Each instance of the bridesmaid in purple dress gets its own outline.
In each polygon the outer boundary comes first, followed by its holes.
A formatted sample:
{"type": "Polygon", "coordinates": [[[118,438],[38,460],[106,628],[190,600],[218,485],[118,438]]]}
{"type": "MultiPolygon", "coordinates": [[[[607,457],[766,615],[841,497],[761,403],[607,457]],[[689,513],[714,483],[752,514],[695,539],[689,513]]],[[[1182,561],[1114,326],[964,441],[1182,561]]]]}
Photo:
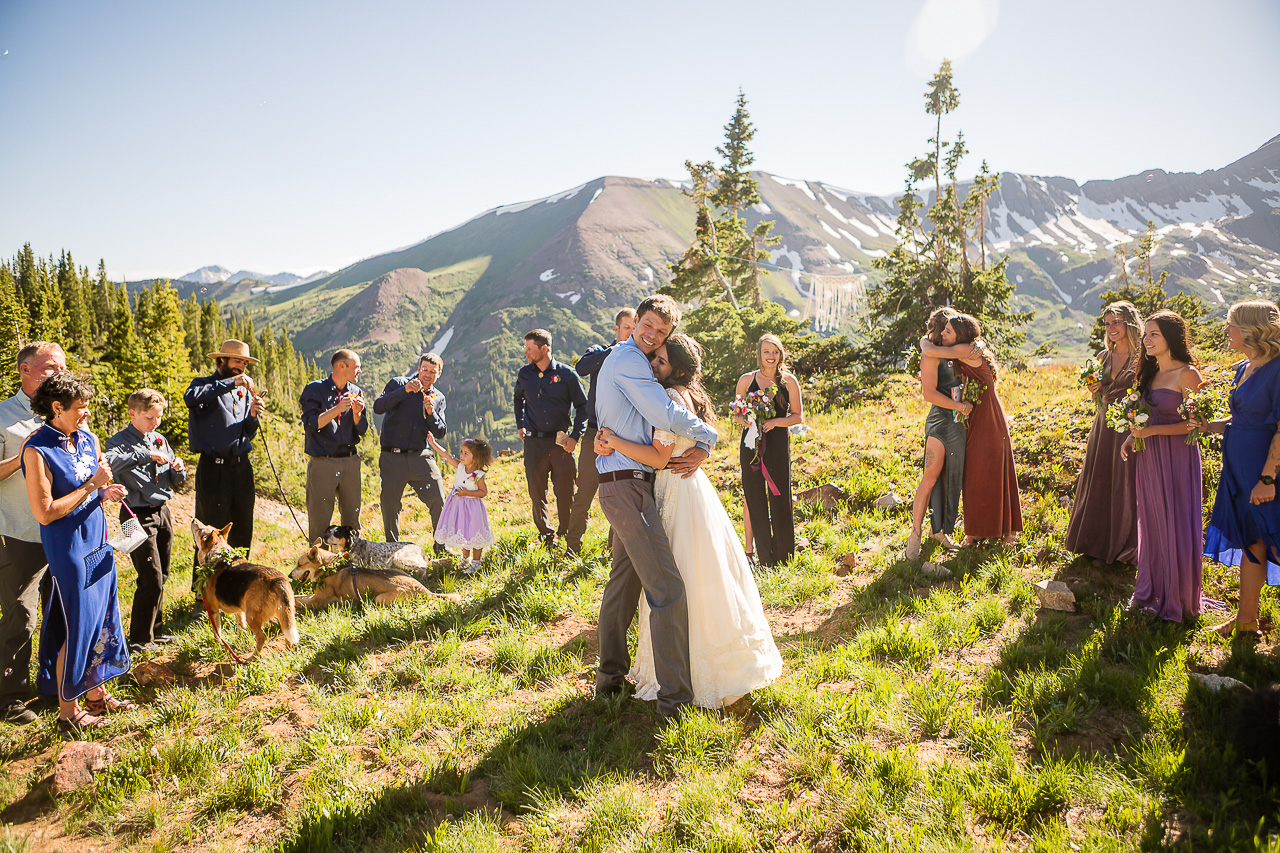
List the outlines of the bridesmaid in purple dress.
{"type": "Polygon", "coordinates": [[[1204,555],[1224,564],[1240,567],[1238,616],[1214,628],[1221,634],[1240,633],[1257,636],[1260,595],[1264,583],[1280,584],[1280,505],[1275,501],[1280,454],[1280,352],[1280,308],[1268,301],[1250,301],[1233,305],[1227,315],[1226,334],[1230,348],[1249,357],[1237,365],[1230,403],[1230,417],[1201,425],[1207,432],[1224,433],[1222,472],[1205,540],[1204,555]]]}
{"type": "Polygon", "coordinates": [[[1199,388],[1203,378],[1193,365],[1187,323],[1173,311],[1158,311],[1146,321],[1143,337],[1144,356],[1138,372],[1137,389],[1151,409],[1147,427],[1135,427],[1121,449],[1124,458],[1136,457],[1137,517],[1137,572],[1131,605],[1152,611],[1161,618],[1175,623],[1200,615],[1202,608],[1202,472],[1199,443],[1186,444],[1186,436],[1195,429],[1195,423],[1183,419],[1178,410],[1185,395],[1199,388]],[[1141,451],[1132,450],[1134,438],[1142,438],[1147,446],[1141,451]]]}

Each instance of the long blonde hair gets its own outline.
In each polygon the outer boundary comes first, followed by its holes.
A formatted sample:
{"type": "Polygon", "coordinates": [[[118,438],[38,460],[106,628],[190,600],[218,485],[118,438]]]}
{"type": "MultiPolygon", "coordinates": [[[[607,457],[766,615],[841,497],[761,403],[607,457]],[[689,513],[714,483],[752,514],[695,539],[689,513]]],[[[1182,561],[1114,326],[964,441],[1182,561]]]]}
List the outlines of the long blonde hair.
{"type": "Polygon", "coordinates": [[[778,377],[780,378],[787,373],[787,351],[781,340],[778,336],[771,333],[765,333],[760,339],[757,346],[757,370],[764,371],[764,364],[762,352],[765,343],[773,344],[779,351],[780,355],[779,362],[776,369],[778,377]]]}
{"type": "Polygon", "coordinates": [[[1262,300],[1256,300],[1237,303],[1231,306],[1227,315],[1227,322],[1238,327],[1241,332],[1243,342],[1250,360],[1260,359],[1269,360],[1280,356],[1280,308],[1273,302],[1262,300]]]}
{"type": "MultiPolygon", "coordinates": [[[[1127,301],[1117,301],[1106,305],[1101,314],[1105,324],[1105,319],[1108,314],[1113,314],[1124,322],[1126,327],[1126,339],[1129,350],[1129,355],[1126,363],[1136,364],[1143,351],[1142,344],[1142,330],[1144,323],[1142,316],[1134,304],[1127,301]]],[[[1104,342],[1108,351],[1114,350],[1114,343],[1104,334],[1104,342]]]]}

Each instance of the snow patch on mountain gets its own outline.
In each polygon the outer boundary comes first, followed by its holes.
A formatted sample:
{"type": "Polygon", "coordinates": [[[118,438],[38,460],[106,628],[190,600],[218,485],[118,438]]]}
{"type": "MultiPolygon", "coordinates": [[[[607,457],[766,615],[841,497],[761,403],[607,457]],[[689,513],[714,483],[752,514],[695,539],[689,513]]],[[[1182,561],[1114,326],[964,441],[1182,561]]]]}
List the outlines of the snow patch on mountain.
{"type": "Polygon", "coordinates": [[[455,327],[451,325],[429,350],[429,352],[439,355],[443,355],[447,347],[453,338],[455,327]]]}
{"type": "Polygon", "coordinates": [[[782,185],[797,188],[807,196],[810,200],[817,201],[817,198],[806,182],[801,180],[788,179],[773,175],[769,175],[775,182],[782,185]]]}
{"type": "Polygon", "coordinates": [[[779,261],[785,260],[791,265],[791,276],[794,284],[798,289],[800,282],[800,276],[804,269],[802,258],[798,252],[789,250],[785,244],[771,252],[779,261]]]}
{"type": "Polygon", "coordinates": [[[543,282],[548,282],[557,277],[558,277],[553,268],[543,271],[538,278],[543,282]]]}

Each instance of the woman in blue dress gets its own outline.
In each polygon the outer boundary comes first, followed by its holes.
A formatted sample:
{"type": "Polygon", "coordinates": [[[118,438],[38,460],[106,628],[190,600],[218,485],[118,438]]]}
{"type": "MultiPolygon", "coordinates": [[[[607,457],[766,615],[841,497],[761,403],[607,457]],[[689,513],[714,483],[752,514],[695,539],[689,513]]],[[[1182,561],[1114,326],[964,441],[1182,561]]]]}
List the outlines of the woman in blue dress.
{"type": "Polygon", "coordinates": [[[1280,585],[1280,505],[1276,501],[1276,479],[1280,466],[1280,359],[1280,308],[1270,301],[1251,301],[1234,304],[1227,314],[1226,331],[1229,347],[1249,357],[1236,366],[1229,417],[1200,425],[1206,431],[1224,433],[1222,472],[1205,540],[1204,555],[1224,564],[1240,567],[1238,615],[1214,629],[1225,636],[1237,631],[1257,636],[1259,603],[1263,584],[1280,585]]]}
{"type": "Polygon", "coordinates": [[[27,440],[22,453],[22,467],[33,514],[41,526],[41,538],[54,588],[44,617],[40,643],[37,687],[41,694],[59,697],[59,729],[69,732],[106,727],[104,712],[136,708],[135,704],[109,696],[103,685],[106,681],[128,672],[130,661],[117,599],[117,578],[113,551],[107,541],[102,500],[120,501],[124,496],[124,486],[110,485],[111,475],[95,436],[85,428],[90,412],[87,403],[96,392],[91,384],[65,370],[47,377],[31,400],[32,411],[46,423],[27,440]],[[86,695],[85,710],[79,708],[78,698],[86,695]]]}

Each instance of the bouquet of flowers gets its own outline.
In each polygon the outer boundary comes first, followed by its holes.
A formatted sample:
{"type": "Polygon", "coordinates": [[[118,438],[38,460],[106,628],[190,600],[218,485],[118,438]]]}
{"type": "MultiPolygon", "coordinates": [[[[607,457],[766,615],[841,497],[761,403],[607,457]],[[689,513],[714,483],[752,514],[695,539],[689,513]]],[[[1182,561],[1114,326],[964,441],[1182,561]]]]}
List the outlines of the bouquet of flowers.
{"type": "MultiPolygon", "coordinates": [[[[963,389],[960,398],[961,401],[970,403],[975,407],[981,402],[982,396],[987,389],[986,385],[976,379],[970,378],[966,378],[964,382],[963,389]]],[[[967,427],[967,416],[963,415],[957,409],[953,414],[954,421],[959,422],[963,421],[967,427]]]]}
{"type": "MultiPolygon", "coordinates": [[[[1118,432],[1130,431],[1136,427],[1145,427],[1148,423],[1150,416],[1150,407],[1136,390],[1118,400],[1108,409],[1107,416],[1108,425],[1118,432]]],[[[1138,437],[1133,437],[1133,451],[1141,451],[1145,449],[1145,439],[1138,437]]]]}
{"type": "Polygon", "coordinates": [[[1094,357],[1089,357],[1077,371],[1078,383],[1082,386],[1086,386],[1097,383],[1107,384],[1108,378],[1102,364],[1094,357]]]}
{"type": "MultiPolygon", "coordinates": [[[[1179,407],[1179,411],[1187,420],[1212,421],[1229,410],[1230,388],[1225,382],[1205,383],[1202,387],[1185,398],[1179,407]]],[[[1196,430],[1187,435],[1186,444],[1195,444],[1197,438],[1196,430]]]]}
{"type": "Polygon", "coordinates": [[[760,434],[758,424],[762,423],[767,418],[773,407],[772,399],[774,390],[772,385],[767,388],[751,392],[744,396],[737,396],[729,405],[730,414],[745,418],[749,421],[749,427],[744,441],[749,449],[755,449],[760,434]]]}

